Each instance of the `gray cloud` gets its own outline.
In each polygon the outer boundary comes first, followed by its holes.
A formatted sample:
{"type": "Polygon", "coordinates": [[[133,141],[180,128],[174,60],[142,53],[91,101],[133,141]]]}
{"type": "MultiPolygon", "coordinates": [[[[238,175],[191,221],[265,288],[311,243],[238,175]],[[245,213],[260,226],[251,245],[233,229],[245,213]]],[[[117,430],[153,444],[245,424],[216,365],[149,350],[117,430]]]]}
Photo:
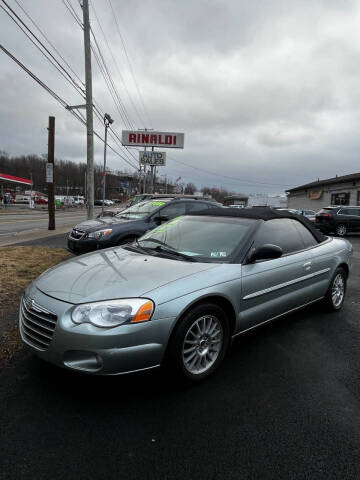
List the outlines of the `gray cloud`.
{"type": "MultiPolygon", "coordinates": [[[[358,128],[360,96],[359,37],[359,2],[334,0],[278,0],[255,2],[232,0],[201,0],[177,2],[173,0],[126,1],[112,0],[148,113],[142,107],[107,0],[92,0],[115,57],[118,69],[109,53],[92,10],[92,25],[129,116],[136,127],[150,126],[159,129],[185,132],[185,150],[169,151],[166,172],[173,179],[179,176],[198,185],[224,186],[233,190],[281,192],[287,187],[324,177],[358,171],[358,128]],[[183,166],[180,161],[215,174],[183,166]]],[[[56,115],[56,153],[58,157],[84,161],[86,157],[85,129],[2,53],[0,76],[0,148],[12,154],[42,153],[46,151],[48,115],[56,115]]],[[[34,0],[22,3],[81,78],[84,69],[82,32],[61,2],[34,0]]],[[[70,104],[82,103],[82,98],[41,55],[4,13],[0,11],[1,42],[70,104]]],[[[119,134],[125,126],[93,58],[93,92],[98,104],[115,118],[114,126],[119,134]]],[[[110,167],[130,169],[125,162],[109,151],[110,167]]],[[[103,145],[95,141],[95,159],[101,163],[103,145]]],[[[103,131],[102,123],[96,121],[95,130],[103,131]]],[[[73,2],[74,8],[81,15],[77,2],[73,2]]]]}

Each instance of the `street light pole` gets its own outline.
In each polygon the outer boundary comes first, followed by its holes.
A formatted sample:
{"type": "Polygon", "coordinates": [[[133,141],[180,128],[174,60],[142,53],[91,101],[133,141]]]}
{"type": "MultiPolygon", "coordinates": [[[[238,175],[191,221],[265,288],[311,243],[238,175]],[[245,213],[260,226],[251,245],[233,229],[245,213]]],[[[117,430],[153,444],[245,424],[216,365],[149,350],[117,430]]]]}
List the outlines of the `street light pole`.
{"type": "Polygon", "coordinates": [[[104,156],[103,177],[103,191],[102,212],[102,217],[104,214],[104,207],[106,188],[106,160],[107,140],[107,133],[110,123],[111,125],[114,121],[109,114],[105,113],[104,118],[105,131],[104,148],[104,156]]]}

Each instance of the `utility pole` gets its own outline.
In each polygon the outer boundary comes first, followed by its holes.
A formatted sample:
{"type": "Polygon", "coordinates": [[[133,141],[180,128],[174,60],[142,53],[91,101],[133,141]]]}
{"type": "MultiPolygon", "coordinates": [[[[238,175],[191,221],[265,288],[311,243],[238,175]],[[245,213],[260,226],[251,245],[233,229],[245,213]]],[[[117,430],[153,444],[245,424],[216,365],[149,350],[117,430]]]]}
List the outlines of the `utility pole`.
{"type": "Polygon", "coordinates": [[[48,160],[46,172],[46,181],[48,185],[48,211],[49,215],[48,230],[55,230],[55,213],[54,190],[54,160],[55,138],[55,117],[49,115],[48,140],[48,160]]]}
{"type": "Polygon", "coordinates": [[[94,215],[94,158],[93,135],[93,113],[92,90],[91,54],[90,33],[89,10],[89,0],[83,0],[82,4],[83,14],[84,38],[85,62],[85,73],[86,95],[86,116],[87,138],[87,215],[88,219],[92,219],[94,215]]]}

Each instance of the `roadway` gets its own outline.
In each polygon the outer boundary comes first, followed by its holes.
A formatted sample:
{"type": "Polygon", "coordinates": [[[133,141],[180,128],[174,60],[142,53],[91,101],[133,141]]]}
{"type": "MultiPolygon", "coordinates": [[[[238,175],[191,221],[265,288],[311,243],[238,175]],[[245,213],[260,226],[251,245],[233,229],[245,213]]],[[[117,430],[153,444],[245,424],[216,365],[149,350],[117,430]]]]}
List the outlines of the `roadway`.
{"type": "MultiPolygon", "coordinates": [[[[27,212],[21,212],[7,213],[0,212],[0,236],[8,236],[21,234],[33,230],[41,229],[46,231],[48,226],[48,213],[43,211],[35,212],[37,211],[29,213],[27,212]]],[[[56,227],[58,228],[66,226],[70,227],[86,219],[86,210],[70,210],[68,211],[57,211],[55,216],[56,220],[56,227]]]]}
{"type": "MultiPolygon", "coordinates": [[[[360,472],[360,236],[347,237],[354,245],[353,269],[348,284],[347,297],[342,311],[329,314],[318,304],[236,339],[223,364],[216,374],[200,385],[185,387],[167,380],[157,371],[133,375],[102,378],[77,374],[56,368],[37,359],[24,349],[18,353],[9,366],[0,373],[0,465],[1,479],[110,479],[194,479],[305,480],[360,479],[360,472]]],[[[59,246],[64,244],[64,237],[58,236],[59,246]]]]}

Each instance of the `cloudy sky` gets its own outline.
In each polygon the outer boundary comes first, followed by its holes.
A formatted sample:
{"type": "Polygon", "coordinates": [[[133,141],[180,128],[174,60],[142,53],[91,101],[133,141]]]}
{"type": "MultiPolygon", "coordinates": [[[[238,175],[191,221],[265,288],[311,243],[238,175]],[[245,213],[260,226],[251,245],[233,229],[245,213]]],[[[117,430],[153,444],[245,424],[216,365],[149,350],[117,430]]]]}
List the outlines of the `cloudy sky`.
{"type": "MultiPolygon", "coordinates": [[[[347,0],[91,0],[91,26],[116,88],[119,101],[115,104],[97,64],[93,57],[93,95],[100,109],[111,114],[118,135],[130,126],[185,133],[185,150],[168,150],[167,166],[161,171],[174,179],[180,176],[184,182],[192,181],[198,186],[223,186],[233,191],[281,193],[288,188],[321,178],[360,171],[360,2],[347,0]]],[[[47,152],[47,116],[56,116],[56,157],[86,161],[86,128],[0,50],[0,149],[14,155],[47,152]]],[[[66,5],[81,18],[82,12],[78,0],[5,0],[8,4],[43,42],[71,75],[84,79],[83,34],[66,5]],[[66,66],[30,21],[35,22],[67,63],[66,66]]],[[[43,56],[4,11],[0,8],[0,42],[69,105],[83,104],[82,97],[43,56]]],[[[130,171],[132,167],[116,154],[109,152],[109,167],[130,171]]],[[[135,165],[138,152],[133,149],[130,154],[112,140],[110,144],[135,165]]],[[[95,161],[102,162],[103,148],[101,141],[95,139],[95,161]]],[[[103,125],[96,119],[95,130],[103,136],[103,125]]]]}

